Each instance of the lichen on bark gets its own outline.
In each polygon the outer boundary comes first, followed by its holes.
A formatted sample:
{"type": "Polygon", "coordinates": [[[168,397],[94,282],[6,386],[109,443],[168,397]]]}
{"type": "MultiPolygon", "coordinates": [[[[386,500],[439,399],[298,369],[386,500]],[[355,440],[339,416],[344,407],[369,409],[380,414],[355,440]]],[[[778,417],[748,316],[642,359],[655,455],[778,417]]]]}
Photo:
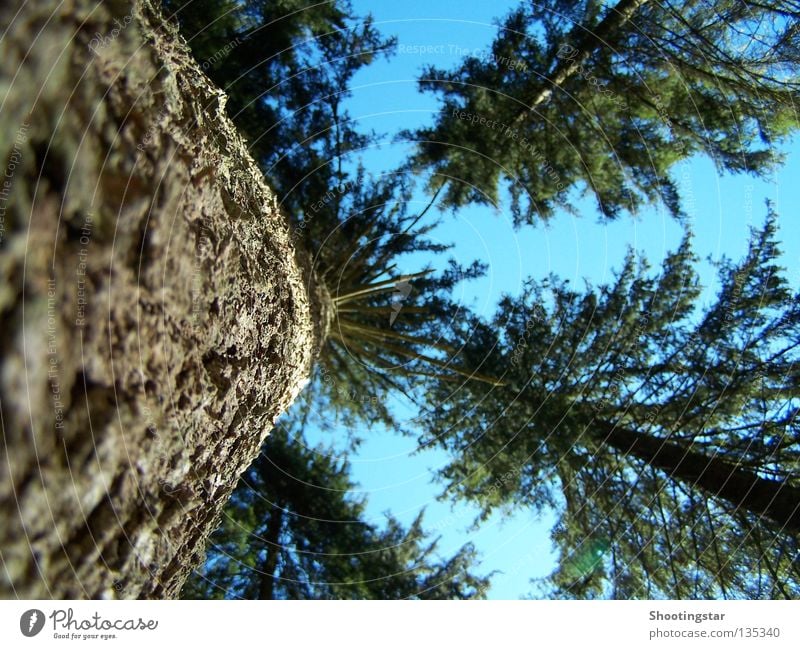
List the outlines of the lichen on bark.
{"type": "Polygon", "coordinates": [[[286,220],[225,111],[225,97],[200,71],[182,40],[151,0],[96,2],[74,0],[60,3],[33,0],[3,4],[0,17],[7,26],[0,59],[0,157],[14,166],[2,207],[0,314],[0,433],[0,597],[172,597],[203,556],[204,546],[237,479],[258,452],[275,419],[290,405],[308,376],[327,322],[304,252],[294,249],[286,220]]]}

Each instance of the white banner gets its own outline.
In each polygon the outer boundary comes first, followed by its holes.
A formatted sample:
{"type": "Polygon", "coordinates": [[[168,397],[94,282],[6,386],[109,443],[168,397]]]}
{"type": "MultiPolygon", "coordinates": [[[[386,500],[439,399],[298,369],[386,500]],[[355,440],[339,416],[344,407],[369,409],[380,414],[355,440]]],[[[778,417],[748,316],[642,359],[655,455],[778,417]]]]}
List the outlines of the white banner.
{"type": "Polygon", "coordinates": [[[355,648],[461,647],[485,649],[499,647],[563,647],[620,648],[704,646],[734,646],[759,648],[800,647],[800,604],[793,602],[714,601],[608,602],[496,601],[434,602],[401,601],[397,602],[200,602],[10,601],[0,601],[0,646],[5,647],[180,647],[222,647],[228,649],[258,640],[259,646],[295,648],[329,646],[355,648]]]}

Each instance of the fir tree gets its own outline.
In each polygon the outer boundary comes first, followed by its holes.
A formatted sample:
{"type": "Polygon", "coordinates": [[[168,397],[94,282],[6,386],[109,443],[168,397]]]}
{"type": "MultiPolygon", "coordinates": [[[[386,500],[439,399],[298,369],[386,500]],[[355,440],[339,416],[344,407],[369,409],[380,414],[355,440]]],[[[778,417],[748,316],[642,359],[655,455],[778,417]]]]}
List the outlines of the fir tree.
{"type": "Polygon", "coordinates": [[[554,507],[561,515],[553,536],[562,556],[561,568],[553,577],[557,595],[581,597],[796,597],[800,591],[797,542],[800,531],[800,432],[797,415],[800,404],[800,295],[791,291],[778,264],[775,216],[771,214],[763,228],[753,232],[748,253],[741,262],[720,264],[720,291],[711,305],[701,310],[690,237],[666,259],[663,271],[655,277],[631,254],[612,285],[577,292],[561,281],[530,282],[523,297],[504,299],[492,323],[475,320],[460,325],[474,334],[465,355],[477,367],[501,377],[508,385],[495,387],[466,382],[457,388],[442,382],[432,396],[425,441],[452,450],[452,460],[441,474],[449,494],[479,503],[486,517],[495,508],[554,507]]]}
{"type": "Polygon", "coordinates": [[[430,66],[419,80],[420,89],[441,95],[443,108],[435,125],[406,135],[420,144],[410,167],[431,172],[431,189],[444,189],[444,202],[455,208],[470,203],[497,205],[503,186],[510,190],[514,215],[518,223],[551,218],[558,210],[572,210],[577,192],[594,196],[601,214],[609,219],[658,199],[676,216],[682,215],[677,187],[669,172],[676,163],[700,152],[711,156],[721,170],[754,174],[765,174],[776,160],[774,149],[797,124],[800,5],[795,2],[742,3],[737,1],[672,3],[622,0],[611,6],[596,0],[525,3],[505,18],[488,56],[471,56],[451,72],[430,66]]]}

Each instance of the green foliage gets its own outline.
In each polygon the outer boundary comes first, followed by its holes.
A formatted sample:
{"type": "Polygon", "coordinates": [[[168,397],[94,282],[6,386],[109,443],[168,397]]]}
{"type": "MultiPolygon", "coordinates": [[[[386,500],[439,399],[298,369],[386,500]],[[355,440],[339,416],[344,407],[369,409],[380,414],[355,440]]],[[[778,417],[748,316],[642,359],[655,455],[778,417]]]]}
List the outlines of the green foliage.
{"type": "Polygon", "coordinates": [[[355,177],[340,196],[343,218],[332,228],[333,215],[308,216],[305,223],[312,241],[319,237],[313,261],[317,276],[328,289],[334,312],[327,340],[305,401],[339,418],[339,422],[350,427],[358,421],[382,421],[392,426],[396,425],[383,397],[387,392],[412,393],[419,376],[433,373],[454,376],[464,372],[463,364],[455,358],[456,346],[441,338],[439,323],[451,319],[459,308],[450,298],[453,286],[483,274],[485,266],[476,263],[464,268],[451,259],[441,272],[434,274],[431,266],[409,275],[401,272],[411,254],[420,253],[443,256],[450,247],[427,237],[437,223],[423,220],[426,210],[409,214],[409,190],[404,175],[394,174],[374,179],[359,165],[355,177]],[[330,228],[324,236],[321,229],[330,228]]]}
{"type": "Polygon", "coordinates": [[[586,591],[589,584],[600,585],[601,581],[605,576],[604,571],[604,558],[611,546],[607,540],[589,537],[580,540],[575,544],[576,550],[562,562],[552,580],[561,590],[564,595],[573,594],[579,595],[582,591],[586,591]]]}
{"type": "Polygon", "coordinates": [[[550,595],[586,597],[796,597],[800,591],[796,522],[763,513],[739,494],[732,500],[724,485],[740,476],[764,478],[776,501],[796,498],[800,484],[800,361],[800,295],[791,292],[778,265],[774,215],[770,214],[764,228],[753,233],[748,254],[740,263],[724,262],[720,268],[720,289],[716,300],[700,313],[690,236],[666,261],[662,273],[654,276],[631,254],[613,284],[579,292],[560,281],[530,282],[523,297],[504,299],[493,321],[465,323],[478,334],[464,357],[507,381],[502,389],[466,382],[458,390],[440,383],[431,396],[424,443],[440,444],[452,452],[451,462],[440,473],[449,494],[480,504],[486,517],[495,507],[553,506],[561,515],[553,537],[562,554],[562,566],[549,583],[557,585],[550,595]],[[709,475],[688,477],[685,466],[641,449],[652,442],[650,448],[679,448],[686,461],[701,459],[709,475]],[[594,540],[611,545],[599,564],[589,569],[586,558],[595,554],[594,540]],[[620,430],[630,434],[620,443],[620,430]]]}
{"type": "Polygon", "coordinates": [[[346,457],[327,448],[306,446],[298,421],[293,421],[290,428],[278,427],[268,439],[261,456],[246,472],[225,511],[222,524],[212,537],[206,567],[191,577],[184,590],[183,598],[314,599],[459,599],[483,597],[489,579],[475,575],[476,554],[468,544],[450,558],[438,558],[436,541],[427,541],[421,513],[407,529],[389,515],[383,527],[365,520],[365,499],[352,496],[358,487],[351,481],[346,457]]]}
{"type": "Polygon", "coordinates": [[[711,3],[699,0],[673,4],[622,0],[614,8],[595,0],[525,3],[504,20],[490,57],[468,58],[453,71],[429,67],[420,79],[420,88],[442,96],[442,109],[435,126],[405,135],[419,141],[419,149],[410,166],[431,172],[431,188],[446,186],[444,201],[455,208],[470,203],[497,204],[504,180],[509,188],[516,222],[550,218],[558,208],[569,210],[574,188],[595,197],[602,215],[611,219],[624,210],[634,212],[644,203],[660,199],[676,217],[682,215],[677,187],[669,172],[676,162],[700,152],[710,155],[721,169],[763,175],[776,159],[773,147],[797,126],[800,50],[796,26],[800,9],[796,2],[743,3],[733,0],[711,3]]]}

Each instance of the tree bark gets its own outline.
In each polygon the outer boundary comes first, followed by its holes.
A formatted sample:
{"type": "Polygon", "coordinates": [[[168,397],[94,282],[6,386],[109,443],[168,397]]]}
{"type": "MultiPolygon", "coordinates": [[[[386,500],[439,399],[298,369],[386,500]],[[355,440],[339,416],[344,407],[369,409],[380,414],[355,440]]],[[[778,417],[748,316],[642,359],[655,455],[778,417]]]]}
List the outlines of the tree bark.
{"type": "Polygon", "coordinates": [[[596,422],[596,438],[601,443],[612,447],[624,454],[633,456],[664,472],[673,478],[701,488],[716,498],[726,501],[736,509],[742,509],[766,519],[783,531],[794,534],[800,533],[800,489],[783,482],[762,478],[749,470],[738,467],[719,457],[712,457],[665,440],[617,426],[610,422],[596,422]]]}
{"type": "Polygon", "coordinates": [[[0,433],[0,598],[175,597],[189,572],[203,560],[205,542],[242,471],[251,463],[276,418],[290,405],[308,376],[329,319],[306,256],[294,248],[285,219],[242,140],[225,114],[225,97],[202,73],[174,28],[163,20],[152,0],[68,1],[19,0],[2,4],[0,19],[8,28],[3,37],[0,151],[7,175],[0,179],[0,433]]]}

